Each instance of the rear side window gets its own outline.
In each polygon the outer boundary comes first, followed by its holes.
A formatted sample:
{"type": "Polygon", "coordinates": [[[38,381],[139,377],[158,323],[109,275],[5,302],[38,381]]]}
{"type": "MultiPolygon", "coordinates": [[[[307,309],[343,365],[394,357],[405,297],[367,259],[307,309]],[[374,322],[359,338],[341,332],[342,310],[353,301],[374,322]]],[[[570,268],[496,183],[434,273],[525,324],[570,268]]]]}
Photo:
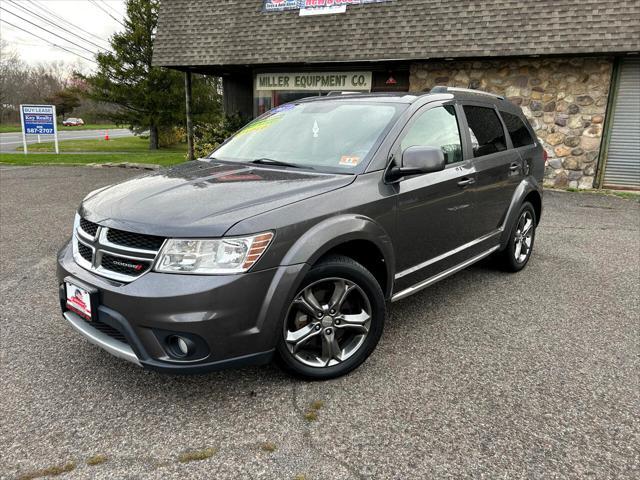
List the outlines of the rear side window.
{"type": "Polygon", "coordinates": [[[515,115],[501,111],[500,113],[506,126],[515,148],[534,144],[534,141],[527,127],[521,118],[515,115]]]}
{"type": "Polygon", "coordinates": [[[468,122],[473,149],[474,157],[479,157],[503,151],[507,149],[506,140],[502,124],[495,110],[491,108],[474,106],[467,105],[463,107],[468,122]]]}
{"type": "Polygon", "coordinates": [[[450,164],[459,162],[463,160],[461,141],[455,109],[452,105],[432,108],[421,114],[404,137],[401,143],[402,152],[412,146],[429,146],[441,148],[444,154],[446,164],[450,164]]]}

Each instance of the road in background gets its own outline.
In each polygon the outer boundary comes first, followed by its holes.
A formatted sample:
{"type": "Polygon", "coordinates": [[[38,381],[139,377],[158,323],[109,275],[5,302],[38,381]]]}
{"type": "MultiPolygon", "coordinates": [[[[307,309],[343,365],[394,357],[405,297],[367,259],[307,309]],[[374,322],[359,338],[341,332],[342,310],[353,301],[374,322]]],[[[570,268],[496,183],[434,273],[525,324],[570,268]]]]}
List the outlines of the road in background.
{"type": "Polygon", "coordinates": [[[247,479],[292,479],[302,474],[308,480],[416,479],[637,478],[640,430],[638,333],[640,313],[640,203],[593,194],[547,192],[534,254],[527,268],[518,274],[504,274],[487,264],[477,265],[392,306],[382,339],[371,358],[349,376],[326,382],[305,382],[289,377],[272,366],[183,377],[147,372],[109,355],[76,333],[61,316],[55,275],[57,251],[70,236],[76,206],[89,191],[135,175],[130,170],[78,167],[0,167],[0,252],[0,332],[0,403],[2,411],[0,478],[16,478],[35,470],[75,462],[76,467],[64,479],[161,479],[186,478],[247,479]],[[217,451],[207,460],[181,463],[178,455],[211,447],[217,451]],[[107,463],[89,467],[86,459],[95,454],[107,455],[107,463]],[[315,420],[308,414],[314,402],[323,402],[315,420]]]}
{"type": "MultiPolygon", "coordinates": [[[[59,142],[67,140],[78,140],[97,139],[104,138],[106,130],[79,130],[77,131],[58,131],[58,136],[59,142]]],[[[22,133],[18,132],[0,133],[0,152],[5,153],[17,153],[17,149],[22,146],[22,133]]],[[[114,129],[108,131],[110,138],[129,137],[134,135],[129,129],[114,129]]],[[[27,135],[27,144],[37,143],[37,135],[27,135]]],[[[53,142],[53,136],[49,136],[41,135],[41,143],[53,142]]],[[[64,151],[64,147],[62,144],[60,147],[62,154],[64,151]]]]}

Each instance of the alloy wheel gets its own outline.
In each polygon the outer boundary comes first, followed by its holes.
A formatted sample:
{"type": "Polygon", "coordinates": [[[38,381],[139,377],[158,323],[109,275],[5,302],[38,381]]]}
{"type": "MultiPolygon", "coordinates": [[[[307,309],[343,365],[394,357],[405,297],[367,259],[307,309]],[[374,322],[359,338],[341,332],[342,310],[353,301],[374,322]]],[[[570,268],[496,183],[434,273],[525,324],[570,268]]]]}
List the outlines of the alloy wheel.
{"type": "Polygon", "coordinates": [[[365,342],[370,329],[372,312],[371,305],[365,293],[355,282],[342,278],[325,278],[309,285],[296,295],[289,308],[284,328],[284,336],[286,347],[296,360],[307,366],[323,368],[337,365],[354,356],[365,342]]]}
{"type": "Polygon", "coordinates": [[[514,239],[515,246],[514,253],[515,260],[520,264],[524,263],[530,254],[533,242],[534,226],[534,221],[533,216],[530,211],[525,210],[522,213],[518,221],[514,239]]]}

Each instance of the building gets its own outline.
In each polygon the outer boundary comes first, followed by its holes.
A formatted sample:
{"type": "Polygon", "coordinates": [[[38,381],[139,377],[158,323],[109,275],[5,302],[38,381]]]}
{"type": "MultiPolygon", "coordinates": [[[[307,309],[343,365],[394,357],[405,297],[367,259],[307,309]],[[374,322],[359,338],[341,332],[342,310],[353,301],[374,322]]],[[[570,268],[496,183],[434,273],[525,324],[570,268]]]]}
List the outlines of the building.
{"type": "Polygon", "coordinates": [[[550,155],[546,182],[552,186],[581,188],[604,187],[640,189],[640,2],[636,0],[543,0],[535,1],[367,0],[176,0],[162,1],[153,64],[191,72],[219,75],[223,78],[225,111],[253,117],[282,103],[312,95],[321,95],[333,91],[399,91],[426,92],[437,84],[480,89],[504,95],[522,107],[550,155]]]}

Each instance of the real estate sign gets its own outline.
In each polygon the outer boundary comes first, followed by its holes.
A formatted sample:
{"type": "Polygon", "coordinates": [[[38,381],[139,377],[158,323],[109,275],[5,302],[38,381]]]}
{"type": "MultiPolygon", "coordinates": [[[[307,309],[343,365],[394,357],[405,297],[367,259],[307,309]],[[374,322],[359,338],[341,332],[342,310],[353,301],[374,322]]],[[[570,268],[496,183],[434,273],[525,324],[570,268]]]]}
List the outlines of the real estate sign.
{"type": "Polygon", "coordinates": [[[56,120],[56,108],[52,105],[20,105],[21,122],[22,126],[24,154],[27,154],[27,148],[26,135],[53,135],[55,140],[55,147],[56,153],[59,153],[56,120]]]}

